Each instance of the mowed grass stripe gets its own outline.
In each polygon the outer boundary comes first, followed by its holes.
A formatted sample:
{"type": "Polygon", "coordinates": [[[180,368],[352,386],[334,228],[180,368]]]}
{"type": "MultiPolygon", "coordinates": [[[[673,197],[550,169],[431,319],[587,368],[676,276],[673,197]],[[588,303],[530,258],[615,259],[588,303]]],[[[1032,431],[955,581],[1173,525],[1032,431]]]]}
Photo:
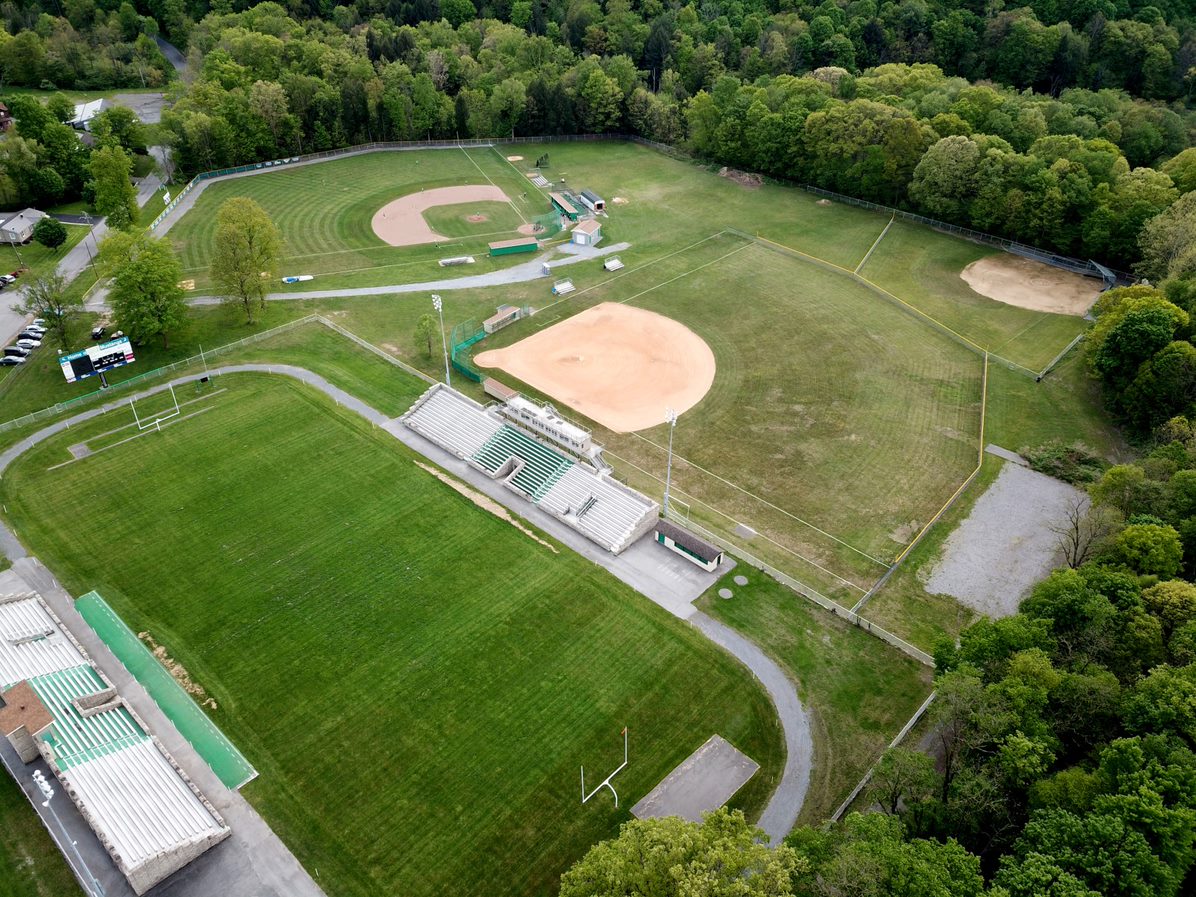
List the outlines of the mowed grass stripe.
{"type": "Polygon", "coordinates": [[[278,378],[239,375],[222,378],[229,392],[212,412],[49,474],[45,462],[61,455],[67,436],[30,450],[4,481],[4,500],[20,532],[72,588],[96,585],[135,630],[150,630],[219,703],[214,717],[261,773],[244,791],[331,894],[537,894],[554,889],[557,876],[595,840],[612,835],[632,804],[714,731],[728,738],[764,766],[735,803],[757,812],[779,775],[784,749],[769,703],[749,674],[703,639],[575,554],[550,552],[419,469],[401,445],[306,389],[278,378]],[[600,769],[617,755],[621,726],[632,728],[632,764],[618,779],[622,811],[602,799],[580,807],[577,766],[600,769]]]}

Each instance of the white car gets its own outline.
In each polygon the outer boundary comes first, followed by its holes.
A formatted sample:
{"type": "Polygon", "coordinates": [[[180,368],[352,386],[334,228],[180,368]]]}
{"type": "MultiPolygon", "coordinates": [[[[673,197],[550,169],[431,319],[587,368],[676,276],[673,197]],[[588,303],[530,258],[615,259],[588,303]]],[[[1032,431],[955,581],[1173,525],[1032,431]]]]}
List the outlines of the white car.
{"type": "Polygon", "coordinates": [[[41,346],[41,341],[25,338],[16,340],[16,345],[21,348],[32,350],[41,346]]]}
{"type": "Polygon", "coordinates": [[[25,363],[27,359],[21,356],[7,355],[0,357],[0,366],[13,366],[25,363]]]}

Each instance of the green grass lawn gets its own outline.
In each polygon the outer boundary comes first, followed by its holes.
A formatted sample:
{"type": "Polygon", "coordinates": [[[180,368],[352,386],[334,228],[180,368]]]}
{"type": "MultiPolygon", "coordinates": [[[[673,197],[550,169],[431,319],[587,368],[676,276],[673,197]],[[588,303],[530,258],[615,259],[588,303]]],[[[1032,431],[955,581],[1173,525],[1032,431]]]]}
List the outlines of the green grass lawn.
{"type": "Polygon", "coordinates": [[[810,788],[798,822],[815,825],[822,823],[846,796],[931,691],[931,670],[876,638],[817,607],[761,572],[742,566],[734,572],[748,576],[748,586],[735,585],[728,574],[718,585],[733,590],[733,599],[720,599],[713,587],[698,603],[707,613],[753,640],[791,676],[809,713],[815,738],[815,752],[810,788]]]}
{"type": "Polygon", "coordinates": [[[243,791],[330,894],[543,894],[594,841],[613,835],[633,802],[714,732],[724,735],[763,766],[735,802],[754,815],[776,784],[784,748],[771,706],[748,672],[687,627],[571,551],[553,553],[436,480],[394,438],[284,377],[238,375],[222,378],[210,411],[53,471],[46,469],[70,457],[66,447],[128,423],[124,408],[41,444],[22,457],[3,480],[3,498],[12,524],[33,549],[76,594],[96,586],[136,631],[149,631],[219,703],[213,717],[262,774],[243,791]],[[617,766],[622,726],[631,727],[631,764],[618,779],[622,810],[602,796],[581,807],[577,769],[617,766]]]}
{"type": "Polygon", "coordinates": [[[7,243],[0,243],[0,273],[6,273],[24,265],[30,270],[22,276],[23,280],[52,274],[67,251],[79,243],[90,232],[87,227],[76,225],[65,225],[67,240],[62,246],[55,250],[48,249],[35,241],[15,247],[7,243]]]}
{"type": "Polygon", "coordinates": [[[515,236],[516,228],[524,222],[509,203],[491,202],[446,205],[430,208],[421,214],[435,233],[451,238],[466,237],[485,237],[492,241],[515,236]],[[485,220],[478,222],[469,221],[470,216],[482,216],[485,220]]]}
{"type": "Polygon", "coordinates": [[[0,770],[0,883],[0,897],[71,897],[82,893],[64,858],[35,814],[27,799],[6,771],[0,770]]]}
{"type": "MultiPolygon", "coordinates": [[[[817,265],[728,236],[585,290],[475,346],[475,352],[508,344],[600,301],[627,301],[683,322],[705,340],[715,354],[717,373],[710,393],[681,419],[675,434],[674,490],[702,524],[732,536],[736,522],[746,523],[765,536],[747,547],[803,581],[837,595],[850,606],[883,571],[885,566],[823,536],[821,529],[884,562],[895,556],[961,483],[976,463],[982,360],[859,283],[817,265]]],[[[595,425],[595,433],[619,473],[658,498],[663,490],[668,432],[664,425],[635,434],[615,434],[595,425]]]]}
{"type": "Polygon", "coordinates": [[[1032,311],[995,301],[977,293],[958,275],[970,263],[984,257],[1000,254],[998,250],[953,237],[925,226],[895,221],[859,273],[938,321],[992,353],[997,354],[1037,372],[1046,366],[1087,324],[1081,317],[1032,311]]]}

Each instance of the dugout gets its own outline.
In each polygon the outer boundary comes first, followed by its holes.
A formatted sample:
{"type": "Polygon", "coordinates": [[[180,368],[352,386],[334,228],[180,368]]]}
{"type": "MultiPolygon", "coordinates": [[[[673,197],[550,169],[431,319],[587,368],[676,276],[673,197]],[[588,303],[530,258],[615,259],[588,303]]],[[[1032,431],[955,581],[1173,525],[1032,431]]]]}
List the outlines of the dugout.
{"type": "Polygon", "coordinates": [[[489,243],[489,256],[494,257],[515,254],[536,252],[539,248],[539,242],[533,236],[489,243]]]}
{"type": "Polygon", "coordinates": [[[659,519],[656,524],[654,534],[656,541],[673,551],[681,555],[707,572],[713,572],[723,560],[723,550],[664,519],[659,519]]]}
{"type": "Polygon", "coordinates": [[[552,206],[562,215],[572,222],[576,222],[580,216],[580,212],[564,194],[557,192],[551,192],[549,196],[552,206]]]}

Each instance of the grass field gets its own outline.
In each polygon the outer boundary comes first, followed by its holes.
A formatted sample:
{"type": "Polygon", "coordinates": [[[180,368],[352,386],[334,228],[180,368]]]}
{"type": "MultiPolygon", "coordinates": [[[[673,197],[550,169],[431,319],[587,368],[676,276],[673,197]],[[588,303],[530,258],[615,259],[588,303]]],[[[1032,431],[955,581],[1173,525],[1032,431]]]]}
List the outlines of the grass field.
{"type": "Polygon", "coordinates": [[[73,897],[82,893],[64,858],[35,814],[27,799],[7,772],[0,766],[0,897],[73,897]]]}
{"type": "Polygon", "coordinates": [[[524,223],[511,205],[498,202],[465,203],[433,207],[422,212],[424,218],[435,232],[449,238],[486,237],[491,241],[501,239],[502,235],[513,236],[518,226],[524,223]],[[485,220],[478,222],[472,222],[466,219],[476,215],[484,216],[485,220]]]}
{"type": "MultiPolygon", "coordinates": [[[[527,217],[548,211],[548,201],[537,194],[525,178],[481,151],[475,159],[463,152],[378,153],[289,168],[208,185],[192,207],[169,231],[187,273],[201,292],[210,286],[207,276],[217,209],[228,198],[245,195],[260,203],[279,226],[285,242],[280,263],[284,273],[319,274],[318,287],[367,286],[435,279],[446,276],[437,259],[473,251],[478,260],[467,273],[476,274],[509,266],[509,260],[490,260],[484,246],[495,238],[479,236],[498,230],[511,230],[521,222],[512,207],[495,204],[506,212],[495,211],[510,227],[489,227],[481,231],[467,230],[468,222],[459,222],[461,234],[447,235],[454,241],[440,248],[435,244],[392,248],[375,235],[370,225],[373,214],[385,204],[414,190],[465,184],[496,184],[527,217]]],[[[299,288],[312,289],[315,284],[305,283],[299,288]]]]}
{"type": "Polygon", "coordinates": [[[810,715],[815,737],[815,754],[810,788],[798,822],[817,825],[829,817],[931,691],[931,670],[854,626],[833,617],[760,572],[742,566],[734,572],[747,575],[750,584],[740,587],[729,574],[718,586],[731,589],[734,598],[723,601],[712,587],[698,605],[713,617],[743,633],[771,656],[792,678],[810,715]]]}
{"type": "Polygon", "coordinates": [[[283,378],[237,375],[222,378],[212,411],[50,472],[47,468],[70,457],[65,446],[127,422],[128,410],[113,412],[29,451],[5,477],[2,494],[11,520],[30,546],[76,594],[96,586],[136,631],[148,630],[220,704],[213,717],[262,774],[244,792],[331,894],[538,894],[551,890],[559,873],[597,839],[613,834],[632,803],[713,732],[722,734],[763,765],[735,803],[757,812],[776,781],[784,749],[770,704],[748,672],[680,623],[572,552],[552,553],[421,471],[394,438],[283,378]],[[631,766],[619,777],[622,811],[601,799],[579,806],[577,768],[614,765],[622,725],[631,729],[631,766]],[[88,528],[72,524],[87,513],[88,528]]]}
{"type": "Polygon", "coordinates": [[[48,249],[35,241],[15,247],[7,243],[0,243],[0,273],[6,273],[24,265],[30,269],[28,273],[22,275],[22,279],[29,279],[53,273],[65,253],[81,241],[89,232],[88,228],[82,226],[66,225],[67,241],[59,248],[55,250],[48,249]]]}
{"type": "MultiPolygon", "coordinates": [[[[739,521],[763,534],[749,545],[781,569],[852,604],[976,466],[982,359],[865,287],[822,267],[736,237],[718,237],[659,263],[621,273],[487,339],[475,351],[508,344],[600,301],[628,302],[679,320],[699,334],[713,350],[718,370],[711,392],[682,418],[675,432],[674,488],[697,521],[730,536],[739,521]]],[[[658,497],[663,489],[668,429],[662,426],[634,435],[594,429],[620,475],[658,497]]]]}
{"type": "Polygon", "coordinates": [[[944,234],[923,226],[895,221],[859,273],[983,348],[1037,372],[1044,368],[1087,325],[1082,317],[1037,312],[994,301],[973,291],[958,274],[970,263],[986,256],[997,255],[1000,251],[944,234]]]}

